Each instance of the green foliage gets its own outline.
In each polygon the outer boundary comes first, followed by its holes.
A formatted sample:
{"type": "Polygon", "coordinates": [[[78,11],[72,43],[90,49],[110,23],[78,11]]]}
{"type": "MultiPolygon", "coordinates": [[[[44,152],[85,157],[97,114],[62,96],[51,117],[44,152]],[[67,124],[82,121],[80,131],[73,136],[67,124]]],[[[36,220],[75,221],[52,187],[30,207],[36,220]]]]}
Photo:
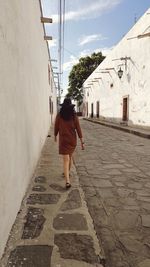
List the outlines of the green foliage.
{"type": "Polygon", "coordinates": [[[69,83],[68,92],[67,96],[73,98],[71,99],[77,100],[79,106],[82,102],[83,98],[83,91],[82,86],[84,82],[90,75],[98,66],[104,59],[105,58],[100,51],[99,53],[94,53],[90,56],[82,57],[79,59],[79,63],[73,66],[71,71],[69,75],[69,83]]]}

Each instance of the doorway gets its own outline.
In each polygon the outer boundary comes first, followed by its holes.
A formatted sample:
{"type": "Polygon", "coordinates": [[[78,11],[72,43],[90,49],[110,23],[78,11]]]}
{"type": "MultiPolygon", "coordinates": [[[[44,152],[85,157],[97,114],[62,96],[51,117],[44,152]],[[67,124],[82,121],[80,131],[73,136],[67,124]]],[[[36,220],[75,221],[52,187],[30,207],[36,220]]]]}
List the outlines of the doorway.
{"type": "Polygon", "coordinates": [[[123,121],[128,121],[128,114],[129,106],[128,108],[129,102],[129,97],[124,97],[123,100],[123,118],[122,116],[123,121]]]}
{"type": "Polygon", "coordinates": [[[94,112],[93,102],[92,104],[91,102],[91,117],[92,119],[94,115],[93,111],[94,112]]]}
{"type": "Polygon", "coordinates": [[[100,104],[98,100],[96,103],[96,115],[98,119],[100,115],[100,106],[99,108],[100,104]]]}
{"type": "Polygon", "coordinates": [[[88,102],[86,102],[86,115],[88,118],[88,102]]]}

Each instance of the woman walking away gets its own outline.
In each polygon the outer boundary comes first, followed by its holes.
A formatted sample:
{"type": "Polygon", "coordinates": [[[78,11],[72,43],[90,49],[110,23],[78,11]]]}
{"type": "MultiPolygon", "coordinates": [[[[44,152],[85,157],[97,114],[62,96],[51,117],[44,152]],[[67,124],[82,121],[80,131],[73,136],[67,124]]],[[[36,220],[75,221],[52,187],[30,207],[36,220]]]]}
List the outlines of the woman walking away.
{"type": "Polygon", "coordinates": [[[84,149],[84,144],[82,138],[82,133],[77,115],[76,114],[74,108],[75,105],[72,104],[70,98],[65,98],[63,104],[61,104],[61,108],[59,113],[58,113],[56,117],[54,131],[55,140],[57,143],[57,136],[59,132],[59,152],[63,157],[63,163],[64,173],[66,184],[66,189],[70,188],[71,186],[69,174],[70,168],[71,168],[72,156],[77,144],[77,140],[76,131],[80,140],[82,149],[84,149]]]}

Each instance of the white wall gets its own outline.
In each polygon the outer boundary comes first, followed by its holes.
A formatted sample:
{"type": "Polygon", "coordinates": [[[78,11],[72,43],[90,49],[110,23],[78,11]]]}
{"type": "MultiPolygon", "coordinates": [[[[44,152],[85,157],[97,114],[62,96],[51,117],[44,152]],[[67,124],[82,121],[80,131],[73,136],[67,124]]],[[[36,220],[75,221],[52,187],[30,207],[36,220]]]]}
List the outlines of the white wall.
{"type": "MultiPolygon", "coordinates": [[[[84,84],[85,91],[89,91],[89,97],[84,97],[84,101],[89,103],[89,107],[93,101],[96,106],[96,101],[100,99],[100,115],[106,119],[114,121],[122,121],[123,105],[123,97],[129,97],[128,124],[143,126],[150,126],[150,74],[149,70],[150,62],[150,38],[149,36],[141,38],[132,38],[142,34],[150,32],[150,15],[146,13],[150,13],[150,9],[149,9],[110,53],[94,72],[91,74],[84,84]],[[119,79],[117,73],[120,67],[120,63],[123,71],[123,75],[121,79],[119,79]],[[97,73],[97,71],[105,70],[107,68],[114,68],[114,70],[109,70],[109,73],[97,73]],[[98,83],[93,82],[94,77],[103,77],[98,83]],[[125,67],[125,60],[119,60],[122,58],[129,57],[132,59],[127,60],[127,67],[125,67]],[[93,88],[93,85],[87,85],[90,83],[94,84],[95,88],[93,88]],[[109,86],[113,83],[113,87],[109,86]]],[[[89,116],[90,114],[90,108],[89,110],[89,116]]]]}
{"type": "Polygon", "coordinates": [[[38,0],[7,0],[1,1],[0,16],[0,107],[0,189],[0,256],[1,256],[8,237],[8,235],[20,206],[22,200],[35,167],[50,126],[49,101],[49,97],[51,94],[54,102],[54,112],[56,112],[56,93],[54,88],[52,93],[48,80],[48,52],[46,43],[44,40],[44,34],[43,27],[40,21],[41,14],[38,0]]]}

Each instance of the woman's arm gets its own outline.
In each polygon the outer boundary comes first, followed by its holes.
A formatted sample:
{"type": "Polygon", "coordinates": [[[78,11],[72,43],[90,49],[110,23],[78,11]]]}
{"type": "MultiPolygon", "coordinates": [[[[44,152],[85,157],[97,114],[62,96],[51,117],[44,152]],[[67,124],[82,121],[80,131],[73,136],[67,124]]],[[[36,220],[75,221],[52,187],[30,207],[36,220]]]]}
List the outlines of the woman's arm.
{"type": "Polygon", "coordinates": [[[84,144],[82,132],[79,121],[78,117],[76,115],[76,120],[75,118],[76,122],[76,130],[81,143],[81,147],[84,151],[84,144]]]}
{"type": "Polygon", "coordinates": [[[77,133],[79,138],[82,139],[82,132],[79,121],[78,117],[76,115],[75,120],[75,125],[77,133]]]}

